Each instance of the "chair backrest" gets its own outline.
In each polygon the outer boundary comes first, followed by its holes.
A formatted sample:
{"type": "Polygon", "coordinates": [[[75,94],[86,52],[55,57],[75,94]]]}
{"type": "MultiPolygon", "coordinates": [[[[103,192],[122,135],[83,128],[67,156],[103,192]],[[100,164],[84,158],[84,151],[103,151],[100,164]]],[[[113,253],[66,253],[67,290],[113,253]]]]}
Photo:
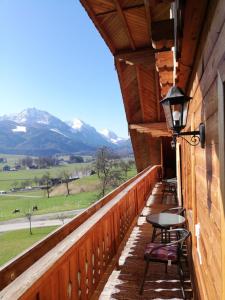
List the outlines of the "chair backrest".
{"type": "Polygon", "coordinates": [[[174,244],[178,244],[178,250],[182,252],[183,245],[186,240],[191,236],[191,232],[184,228],[178,228],[174,229],[168,231],[170,232],[176,232],[178,235],[178,240],[175,241],[170,243],[171,245],[174,244]]]}
{"type": "Polygon", "coordinates": [[[185,214],[186,209],[181,206],[177,206],[179,207],[174,207],[167,209],[166,209],[162,211],[164,213],[165,212],[177,214],[184,216],[185,214]]]}

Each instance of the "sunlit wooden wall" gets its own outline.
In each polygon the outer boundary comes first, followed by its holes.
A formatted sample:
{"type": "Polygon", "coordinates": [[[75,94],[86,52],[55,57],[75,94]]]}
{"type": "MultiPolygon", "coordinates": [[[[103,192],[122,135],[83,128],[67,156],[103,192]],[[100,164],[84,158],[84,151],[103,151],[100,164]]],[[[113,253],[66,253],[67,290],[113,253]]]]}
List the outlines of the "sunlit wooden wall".
{"type": "Polygon", "coordinates": [[[223,258],[225,245],[224,244],[224,201],[221,189],[223,185],[220,179],[221,177],[220,172],[224,173],[224,168],[222,156],[224,156],[224,128],[223,113],[219,112],[223,107],[224,100],[225,66],[225,0],[220,0],[216,7],[212,7],[208,9],[207,18],[205,19],[203,31],[195,58],[195,68],[189,86],[190,95],[193,97],[190,108],[187,130],[198,130],[198,126],[202,121],[206,126],[206,144],[204,150],[199,146],[193,147],[189,146],[185,141],[181,141],[182,177],[182,192],[187,213],[189,225],[193,235],[193,260],[194,270],[197,280],[198,291],[200,299],[208,300],[225,299],[224,288],[225,281],[224,272],[225,267],[223,258]],[[196,223],[200,225],[200,235],[198,240],[195,234],[196,223]],[[222,114],[221,121],[219,125],[218,114],[222,114]]]}

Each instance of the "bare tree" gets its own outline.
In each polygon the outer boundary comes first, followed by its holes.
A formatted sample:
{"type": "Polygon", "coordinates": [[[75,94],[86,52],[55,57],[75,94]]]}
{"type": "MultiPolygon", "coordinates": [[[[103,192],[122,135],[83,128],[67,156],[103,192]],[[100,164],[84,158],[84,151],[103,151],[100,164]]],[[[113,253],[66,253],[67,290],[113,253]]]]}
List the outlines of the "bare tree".
{"type": "Polygon", "coordinates": [[[62,224],[64,224],[65,217],[66,216],[62,213],[58,215],[58,219],[61,220],[62,224]]]}
{"type": "Polygon", "coordinates": [[[101,183],[101,191],[100,195],[103,196],[105,195],[108,188],[113,187],[117,187],[122,181],[123,180],[121,172],[116,166],[115,168],[115,161],[113,160],[115,157],[114,153],[108,148],[107,147],[103,147],[97,150],[96,156],[95,169],[101,183]]]}
{"type": "Polygon", "coordinates": [[[41,181],[43,185],[44,183],[47,194],[47,197],[50,198],[50,190],[52,186],[52,183],[51,179],[50,174],[51,173],[47,172],[42,176],[41,181]]]}
{"type": "Polygon", "coordinates": [[[31,236],[32,234],[32,221],[31,223],[32,219],[32,214],[29,210],[28,214],[27,212],[25,216],[27,217],[27,218],[29,222],[29,230],[31,236]]]}
{"type": "Polygon", "coordinates": [[[121,160],[119,164],[119,165],[121,169],[124,173],[125,177],[127,177],[127,174],[130,169],[131,169],[131,165],[127,162],[123,160],[121,160]]]}
{"type": "Polygon", "coordinates": [[[62,182],[65,183],[67,191],[67,196],[68,196],[70,195],[69,184],[71,176],[71,175],[68,171],[64,170],[63,171],[61,174],[62,182]]]}

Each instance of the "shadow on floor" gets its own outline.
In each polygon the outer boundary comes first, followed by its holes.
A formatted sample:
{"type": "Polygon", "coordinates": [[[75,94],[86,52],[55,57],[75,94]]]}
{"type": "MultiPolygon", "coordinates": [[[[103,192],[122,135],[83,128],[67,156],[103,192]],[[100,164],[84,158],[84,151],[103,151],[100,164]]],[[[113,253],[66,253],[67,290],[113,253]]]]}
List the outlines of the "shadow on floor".
{"type": "MultiPolygon", "coordinates": [[[[150,213],[156,213],[164,209],[171,207],[175,205],[173,195],[165,195],[165,199],[162,201],[162,184],[157,184],[147,202],[137,223],[132,232],[119,260],[119,269],[113,271],[106,284],[99,298],[100,300],[115,299],[131,300],[144,299],[152,299],[156,300],[165,299],[183,299],[181,291],[179,278],[177,270],[177,266],[168,266],[168,273],[165,273],[165,268],[164,264],[155,263],[150,264],[148,275],[146,278],[143,295],[139,296],[139,291],[143,275],[145,264],[143,257],[146,245],[150,241],[152,233],[152,226],[146,222],[146,215],[150,213]]],[[[187,299],[192,299],[191,286],[189,278],[189,274],[187,274],[188,281],[186,282],[187,288],[185,286],[187,299]]]]}

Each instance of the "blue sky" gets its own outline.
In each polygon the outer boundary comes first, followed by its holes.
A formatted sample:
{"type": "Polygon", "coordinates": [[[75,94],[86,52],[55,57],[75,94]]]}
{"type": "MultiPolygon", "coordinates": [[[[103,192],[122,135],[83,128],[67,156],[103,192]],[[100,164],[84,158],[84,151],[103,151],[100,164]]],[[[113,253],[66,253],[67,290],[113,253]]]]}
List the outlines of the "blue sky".
{"type": "Polygon", "coordinates": [[[0,0],[0,100],[1,104],[0,115],[19,112],[28,107],[34,107],[47,111],[64,120],[70,120],[77,117],[99,129],[108,128],[116,132],[119,136],[127,137],[127,126],[121,94],[112,56],[96,29],[78,0],[0,0]]]}

